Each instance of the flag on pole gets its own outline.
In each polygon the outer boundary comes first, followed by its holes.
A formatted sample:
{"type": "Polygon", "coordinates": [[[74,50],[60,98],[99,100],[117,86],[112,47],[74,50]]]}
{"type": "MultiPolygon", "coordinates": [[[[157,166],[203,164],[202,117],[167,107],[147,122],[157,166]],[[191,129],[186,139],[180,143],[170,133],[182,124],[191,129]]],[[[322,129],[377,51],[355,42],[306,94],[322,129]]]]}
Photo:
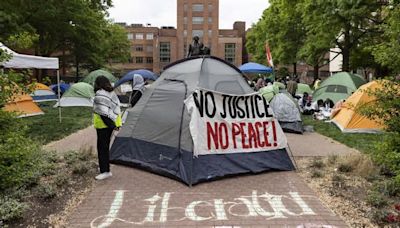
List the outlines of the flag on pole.
{"type": "Polygon", "coordinates": [[[268,62],[269,66],[274,67],[273,62],[272,56],[270,50],[269,45],[270,44],[266,43],[266,50],[267,64],[268,62]]]}

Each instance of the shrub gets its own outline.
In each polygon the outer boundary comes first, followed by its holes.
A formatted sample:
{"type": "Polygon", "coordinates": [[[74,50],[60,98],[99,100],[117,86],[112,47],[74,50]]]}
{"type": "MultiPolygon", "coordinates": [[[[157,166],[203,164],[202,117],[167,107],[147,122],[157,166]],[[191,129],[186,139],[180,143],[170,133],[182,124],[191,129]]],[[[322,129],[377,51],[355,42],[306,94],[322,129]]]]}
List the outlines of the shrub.
{"type": "Polygon", "coordinates": [[[328,158],[327,163],[332,165],[336,163],[338,159],[338,156],[336,155],[330,155],[328,158]]]}
{"type": "Polygon", "coordinates": [[[28,205],[17,200],[18,199],[9,198],[5,198],[1,197],[0,200],[0,222],[4,220],[4,222],[18,219],[22,217],[25,210],[28,209],[28,205]]]}
{"type": "Polygon", "coordinates": [[[339,164],[337,169],[338,169],[339,172],[347,173],[352,171],[353,169],[353,167],[352,166],[348,164],[342,163],[343,164],[339,164]]]}
{"type": "Polygon", "coordinates": [[[318,158],[314,158],[309,166],[311,168],[315,168],[320,169],[324,167],[325,166],[323,161],[322,160],[318,158]]]}
{"type": "Polygon", "coordinates": [[[384,206],[388,205],[388,202],[382,194],[376,191],[370,191],[367,196],[366,201],[368,204],[377,208],[382,208],[384,206]]]}
{"type": "Polygon", "coordinates": [[[43,183],[37,187],[36,190],[38,196],[43,199],[49,199],[53,198],[57,195],[56,190],[56,188],[52,185],[47,183],[43,183]]]}
{"type": "Polygon", "coordinates": [[[323,173],[317,170],[313,170],[311,174],[311,178],[319,178],[323,177],[323,173]]]}

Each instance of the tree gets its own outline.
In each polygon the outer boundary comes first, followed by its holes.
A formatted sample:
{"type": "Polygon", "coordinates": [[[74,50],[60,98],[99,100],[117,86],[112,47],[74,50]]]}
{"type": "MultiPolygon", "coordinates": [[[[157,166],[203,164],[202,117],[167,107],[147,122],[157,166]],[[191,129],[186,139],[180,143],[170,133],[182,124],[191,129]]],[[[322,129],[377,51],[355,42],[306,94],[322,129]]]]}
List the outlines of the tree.
{"type": "Polygon", "coordinates": [[[384,12],[387,16],[386,23],[381,25],[383,32],[382,38],[384,42],[380,42],[376,44],[372,47],[372,53],[376,60],[381,64],[391,69],[395,75],[400,73],[400,20],[400,3],[393,3],[384,9],[384,12]]]}
{"type": "Polygon", "coordinates": [[[270,7],[265,10],[261,18],[256,25],[255,24],[247,37],[247,47],[250,53],[255,54],[256,61],[257,60],[265,59],[265,44],[267,41],[271,48],[272,55],[277,63],[288,64],[293,64],[295,75],[296,73],[296,64],[299,59],[298,53],[303,43],[304,35],[304,28],[301,22],[301,14],[299,10],[297,10],[297,5],[301,2],[298,0],[294,1],[284,0],[272,0],[270,3],[270,7]]]}
{"type": "Polygon", "coordinates": [[[350,61],[351,53],[356,50],[366,37],[377,35],[379,31],[378,26],[382,22],[381,13],[381,5],[380,1],[374,0],[334,0],[330,1],[320,0],[304,0],[303,11],[303,20],[307,27],[307,35],[310,36],[310,40],[322,44],[317,46],[323,47],[329,44],[330,48],[336,46],[342,51],[338,54],[342,54],[343,58],[343,63],[342,67],[343,71],[350,71],[350,61]]]}

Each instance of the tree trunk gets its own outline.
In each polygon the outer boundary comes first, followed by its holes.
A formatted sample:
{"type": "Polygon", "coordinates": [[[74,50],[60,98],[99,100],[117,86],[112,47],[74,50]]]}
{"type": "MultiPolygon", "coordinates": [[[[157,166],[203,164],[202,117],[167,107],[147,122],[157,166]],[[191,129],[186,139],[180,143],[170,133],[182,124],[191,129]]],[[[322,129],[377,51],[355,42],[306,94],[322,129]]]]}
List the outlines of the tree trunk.
{"type": "Polygon", "coordinates": [[[297,75],[297,63],[293,63],[293,76],[296,77],[297,75]]]}
{"type": "Polygon", "coordinates": [[[76,60],[76,80],[74,81],[78,82],[79,80],[79,62],[77,57],[76,60]]]}
{"type": "Polygon", "coordinates": [[[62,53],[62,76],[65,76],[66,74],[66,60],[65,51],[65,47],[63,44],[62,53]]]}
{"type": "Polygon", "coordinates": [[[315,82],[319,77],[319,64],[317,64],[313,66],[314,81],[315,82]]]}
{"type": "Polygon", "coordinates": [[[344,34],[344,43],[342,51],[343,59],[342,67],[342,71],[349,72],[350,70],[350,47],[351,43],[350,38],[350,25],[346,26],[344,34]]]}

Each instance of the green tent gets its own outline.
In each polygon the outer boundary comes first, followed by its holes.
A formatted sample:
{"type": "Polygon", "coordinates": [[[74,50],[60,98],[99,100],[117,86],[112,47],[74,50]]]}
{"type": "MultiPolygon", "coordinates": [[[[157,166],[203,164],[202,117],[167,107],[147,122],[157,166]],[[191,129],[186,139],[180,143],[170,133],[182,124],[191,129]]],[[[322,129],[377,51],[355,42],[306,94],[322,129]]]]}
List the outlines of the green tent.
{"type": "Polygon", "coordinates": [[[260,95],[261,94],[269,103],[275,95],[279,93],[279,87],[275,85],[271,85],[263,87],[259,90],[260,95]]]}
{"type": "Polygon", "coordinates": [[[111,81],[109,82],[114,83],[118,81],[119,80],[110,73],[110,72],[103,70],[99,69],[91,72],[81,81],[84,82],[85,82],[93,86],[94,86],[95,81],[97,77],[102,76],[108,77],[107,78],[111,81]]]}
{"type": "Polygon", "coordinates": [[[61,107],[82,106],[92,107],[93,105],[93,99],[95,95],[93,86],[87,83],[83,82],[79,82],[74,84],[65,92],[60,100],[61,101],[54,106],[56,107],[61,106],[61,107]]]}
{"type": "Polygon", "coordinates": [[[276,81],[273,83],[273,85],[278,87],[280,89],[286,89],[286,85],[280,82],[276,81]]]}
{"type": "Polygon", "coordinates": [[[298,83],[298,86],[296,91],[296,95],[302,96],[305,93],[303,92],[307,92],[310,95],[312,95],[313,91],[312,90],[308,84],[298,83]]]}
{"type": "Polygon", "coordinates": [[[362,77],[358,75],[346,72],[342,72],[333,75],[321,83],[321,85],[313,94],[313,101],[321,100],[320,99],[324,101],[329,98],[336,104],[339,100],[346,99],[362,85],[366,83],[366,82],[362,77]]]}

